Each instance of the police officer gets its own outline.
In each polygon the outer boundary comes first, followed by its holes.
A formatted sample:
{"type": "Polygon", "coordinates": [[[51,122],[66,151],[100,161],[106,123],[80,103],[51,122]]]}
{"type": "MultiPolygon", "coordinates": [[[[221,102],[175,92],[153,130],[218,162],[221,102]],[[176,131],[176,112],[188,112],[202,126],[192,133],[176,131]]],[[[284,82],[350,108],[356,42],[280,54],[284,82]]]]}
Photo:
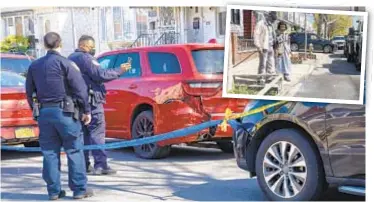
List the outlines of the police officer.
{"type": "MultiPolygon", "coordinates": [[[[85,132],[84,139],[85,145],[91,145],[89,144],[100,145],[105,144],[105,120],[103,103],[105,103],[106,90],[103,83],[111,81],[118,78],[131,67],[131,63],[124,63],[117,69],[104,69],[100,68],[100,65],[94,57],[95,53],[95,42],[93,37],[86,35],[82,35],[79,40],[79,47],[68,58],[77,64],[87,85],[92,92],[91,106],[92,122],[83,128],[84,134],[85,132]]],[[[107,165],[107,156],[105,150],[93,150],[92,154],[94,158],[94,167],[90,166],[89,155],[89,151],[85,151],[86,168],[88,173],[91,173],[95,175],[108,175],[117,173],[107,165]]]]}
{"type": "Polygon", "coordinates": [[[44,37],[44,42],[45,48],[49,50],[46,55],[34,61],[30,66],[27,74],[26,85],[26,92],[29,105],[33,110],[38,110],[33,97],[34,92],[40,107],[39,116],[37,119],[40,132],[39,137],[39,141],[43,155],[43,178],[47,185],[48,194],[50,200],[56,200],[65,196],[66,192],[61,189],[60,178],[60,153],[61,147],[64,147],[68,160],[69,186],[73,193],[74,199],[80,199],[92,196],[94,191],[86,188],[87,184],[86,169],[84,163],[84,155],[81,147],[83,147],[83,136],[81,128],[81,121],[86,125],[91,121],[90,108],[88,101],[88,97],[87,88],[77,66],[72,62],[60,55],[61,39],[57,33],[49,32],[44,37]],[[73,100],[76,100],[75,105],[81,106],[83,113],[80,121],[73,115],[74,109],[71,108],[74,104],[73,100]]]}

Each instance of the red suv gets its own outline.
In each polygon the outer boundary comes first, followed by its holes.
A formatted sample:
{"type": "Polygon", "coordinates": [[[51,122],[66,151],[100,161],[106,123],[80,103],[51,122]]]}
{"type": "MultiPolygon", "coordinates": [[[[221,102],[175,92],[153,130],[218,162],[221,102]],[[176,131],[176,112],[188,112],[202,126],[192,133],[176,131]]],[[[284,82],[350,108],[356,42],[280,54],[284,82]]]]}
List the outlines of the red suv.
{"type": "MultiPolygon", "coordinates": [[[[131,58],[132,62],[132,68],[118,79],[106,84],[107,94],[107,102],[105,106],[105,111],[107,126],[107,137],[126,139],[136,139],[172,131],[201,123],[210,120],[223,118],[225,109],[229,108],[237,113],[242,112],[249,101],[244,99],[232,99],[222,98],[222,90],[224,51],[224,46],[215,44],[176,44],[112,51],[102,54],[98,58],[102,68],[116,68],[131,58]]],[[[218,127],[213,127],[185,137],[172,139],[153,144],[142,145],[134,148],[135,152],[142,158],[161,158],[167,156],[170,151],[170,144],[193,143],[205,141],[215,141],[220,148],[227,153],[232,151],[231,139],[233,134],[231,129],[224,133],[218,127]]]]}

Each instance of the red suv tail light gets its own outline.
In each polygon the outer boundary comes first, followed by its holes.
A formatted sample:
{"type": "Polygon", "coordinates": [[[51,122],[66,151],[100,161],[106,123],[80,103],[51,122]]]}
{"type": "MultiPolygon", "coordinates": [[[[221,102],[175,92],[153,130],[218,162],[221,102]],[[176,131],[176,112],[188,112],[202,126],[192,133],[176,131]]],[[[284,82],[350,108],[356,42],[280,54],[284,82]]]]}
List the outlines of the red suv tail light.
{"type": "Polygon", "coordinates": [[[221,81],[217,82],[213,81],[188,81],[183,84],[183,88],[186,94],[192,95],[195,96],[212,96],[218,93],[222,88],[222,83],[221,81]]]}

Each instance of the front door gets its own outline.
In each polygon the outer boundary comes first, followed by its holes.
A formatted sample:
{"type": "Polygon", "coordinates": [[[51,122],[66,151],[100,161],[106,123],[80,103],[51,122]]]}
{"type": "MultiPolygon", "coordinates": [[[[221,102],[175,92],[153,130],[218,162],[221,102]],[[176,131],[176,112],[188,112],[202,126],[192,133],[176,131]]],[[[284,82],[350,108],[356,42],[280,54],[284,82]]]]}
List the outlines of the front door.
{"type": "Polygon", "coordinates": [[[193,7],[188,9],[188,25],[186,26],[187,30],[187,36],[188,42],[192,43],[196,43],[204,41],[204,31],[202,25],[202,20],[201,13],[203,8],[199,7],[193,7]]]}

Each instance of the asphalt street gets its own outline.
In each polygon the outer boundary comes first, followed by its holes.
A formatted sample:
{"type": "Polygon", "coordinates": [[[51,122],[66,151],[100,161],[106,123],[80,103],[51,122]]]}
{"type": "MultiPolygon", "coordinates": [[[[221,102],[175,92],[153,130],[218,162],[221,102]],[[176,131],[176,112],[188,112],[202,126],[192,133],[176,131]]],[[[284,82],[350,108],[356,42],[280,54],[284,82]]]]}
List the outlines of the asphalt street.
{"type": "MultiPolygon", "coordinates": [[[[155,160],[146,160],[136,157],[131,149],[123,149],[113,150],[109,152],[110,165],[118,171],[117,175],[111,176],[89,176],[89,186],[95,190],[95,196],[86,200],[90,201],[163,201],[167,200],[180,201],[258,201],[267,200],[257,184],[256,179],[249,179],[247,172],[238,168],[232,154],[223,153],[217,149],[198,148],[175,146],[172,150],[171,156],[165,159],[155,160]]],[[[4,151],[1,155],[1,201],[47,201],[45,184],[41,177],[42,167],[42,156],[38,153],[25,153],[4,151]]],[[[366,198],[342,194],[337,192],[336,188],[330,188],[322,200],[344,201],[351,200],[358,201],[366,198]]],[[[62,174],[61,179],[68,196],[61,200],[72,200],[72,194],[67,185],[67,171],[66,156],[62,154],[62,174]]]]}
{"type": "Polygon", "coordinates": [[[316,66],[309,76],[305,79],[300,82],[294,91],[293,97],[312,98],[334,99],[351,100],[359,100],[360,80],[360,72],[356,71],[355,67],[353,63],[348,63],[343,55],[343,51],[340,50],[333,54],[329,54],[317,53],[317,59],[318,61],[316,66]]]}

